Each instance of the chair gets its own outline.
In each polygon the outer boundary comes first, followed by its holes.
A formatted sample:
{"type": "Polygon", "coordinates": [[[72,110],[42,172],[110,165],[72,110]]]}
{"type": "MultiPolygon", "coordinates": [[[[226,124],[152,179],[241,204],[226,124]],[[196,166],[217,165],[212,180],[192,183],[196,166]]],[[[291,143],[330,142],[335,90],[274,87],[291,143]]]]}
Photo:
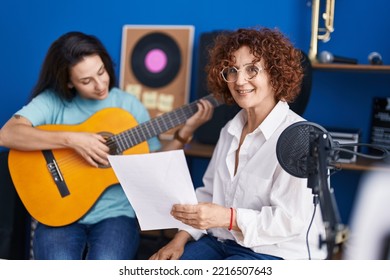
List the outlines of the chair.
{"type": "Polygon", "coordinates": [[[304,76],[303,78],[301,91],[296,100],[293,102],[289,104],[291,109],[297,114],[302,116],[304,113],[310,98],[312,86],[312,67],[311,62],[309,58],[306,53],[301,50],[302,55],[302,59],[301,64],[303,68],[304,72],[304,76]]]}
{"type": "Polygon", "coordinates": [[[18,260],[28,258],[29,240],[29,216],[25,208],[19,198],[12,182],[8,167],[8,150],[4,151],[0,151],[0,258],[18,260]]]}

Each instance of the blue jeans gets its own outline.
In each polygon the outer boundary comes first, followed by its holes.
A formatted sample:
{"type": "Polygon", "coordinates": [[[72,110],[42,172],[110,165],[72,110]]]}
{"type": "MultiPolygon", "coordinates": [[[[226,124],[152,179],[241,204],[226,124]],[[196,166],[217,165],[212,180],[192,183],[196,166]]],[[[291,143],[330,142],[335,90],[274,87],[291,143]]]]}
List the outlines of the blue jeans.
{"type": "Polygon", "coordinates": [[[192,241],[186,244],[183,254],[180,259],[183,260],[281,260],[281,258],[274,256],[258,253],[256,253],[250,249],[242,246],[238,244],[232,240],[220,241],[216,238],[212,236],[206,235],[197,241],[192,241]]]}
{"type": "Polygon", "coordinates": [[[139,228],[136,219],[123,216],[106,219],[98,223],[89,225],[75,223],[61,227],[50,227],[39,223],[34,233],[33,245],[34,259],[47,260],[79,260],[83,259],[96,260],[125,260],[134,259],[139,245],[139,228]]]}

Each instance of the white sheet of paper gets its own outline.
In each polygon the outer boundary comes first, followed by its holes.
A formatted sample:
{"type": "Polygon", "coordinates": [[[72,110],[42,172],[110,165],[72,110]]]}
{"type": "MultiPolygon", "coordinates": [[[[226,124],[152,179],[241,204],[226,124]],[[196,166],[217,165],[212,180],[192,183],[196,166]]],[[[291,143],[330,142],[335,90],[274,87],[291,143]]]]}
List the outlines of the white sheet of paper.
{"type": "Polygon", "coordinates": [[[197,204],[197,200],[194,188],[183,150],[175,150],[171,151],[144,154],[122,155],[117,155],[108,157],[110,163],[126,195],[134,209],[140,224],[141,230],[149,230],[173,228],[179,228],[186,229],[191,227],[182,223],[171,216],[170,213],[173,204],[197,204]]]}

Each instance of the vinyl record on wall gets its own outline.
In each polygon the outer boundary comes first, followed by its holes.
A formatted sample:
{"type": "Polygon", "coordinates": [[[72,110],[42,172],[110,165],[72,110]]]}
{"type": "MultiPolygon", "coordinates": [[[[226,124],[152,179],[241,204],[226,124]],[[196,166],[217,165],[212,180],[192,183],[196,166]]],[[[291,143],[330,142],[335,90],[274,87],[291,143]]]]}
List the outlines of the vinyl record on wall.
{"type": "Polygon", "coordinates": [[[150,25],[125,25],[123,29],[121,58],[120,87],[124,90],[134,95],[144,104],[152,118],[177,108],[189,102],[190,81],[191,73],[194,32],[194,27],[189,25],[178,26],[170,25],[160,25],[156,26],[150,25]]]}
{"type": "Polygon", "coordinates": [[[172,81],[177,75],[180,69],[181,63],[181,51],[175,40],[166,34],[159,32],[154,32],[143,37],[135,45],[130,58],[130,66],[136,78],[143,84],[150,87],[155,88],[163,87],[172,82],[172,81]]]}

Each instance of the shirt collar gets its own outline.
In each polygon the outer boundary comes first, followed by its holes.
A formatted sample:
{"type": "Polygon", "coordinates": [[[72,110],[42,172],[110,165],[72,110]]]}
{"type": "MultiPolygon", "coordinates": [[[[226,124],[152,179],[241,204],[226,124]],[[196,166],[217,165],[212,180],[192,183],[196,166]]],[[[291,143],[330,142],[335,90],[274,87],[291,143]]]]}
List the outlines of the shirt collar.
{"type": "Polygon", "coordinates": [[[259,127],[263,133],[265,138],[268,140],[276,130],[286,118],[288,114],[289,110],[289,106],[287,102],[283,101],[279,101],[270,113],[262,123],[261,123],[259,127]]]}
{"type": "MultiPolygon", "coordinates": [[[[286,118],[288,114],[289,110],[289,106],[287,102],[283,101],[279,101],[266,118],[260,125],[253,133],[260,131],[264,134],[265,139],[268,140],[276,130],[286,118]]],[[[228,129],[228,132],[233,135],[241,135],[242,129],[247,120],[247,116],[246,115],[245,110],[241,110],[233,119],[228,129]]]]}

